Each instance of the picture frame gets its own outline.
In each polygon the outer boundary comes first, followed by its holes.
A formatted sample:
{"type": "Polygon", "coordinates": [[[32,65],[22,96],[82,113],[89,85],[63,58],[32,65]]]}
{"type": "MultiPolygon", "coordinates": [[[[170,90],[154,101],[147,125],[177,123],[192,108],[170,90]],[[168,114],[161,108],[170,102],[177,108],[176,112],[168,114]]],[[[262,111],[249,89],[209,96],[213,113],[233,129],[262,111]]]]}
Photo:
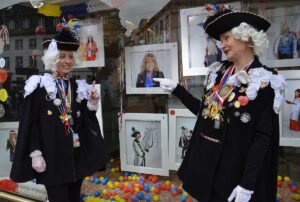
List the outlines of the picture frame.
{"type": "Polygon", "coordinates": [[[121,168],[122,171],[126,171],[149,174],[156,175],[167,176],[169,175],[168,162],[168,141],[167,114],[136,113],[126,113],[124,114],[119,114],[119,124],[120,133],[119,131],[120,146],[121,168]]]}
{"type": "Polygon", "coordinates": [[[288,87],[283,104],[279,115],[280,125],[280,146],[286,146],[299,147],[300,145],[300,91],[298,96],[296,96],[295,90],[298,89],[300,90],[300,70],[289,70],[285,71],[279,71],[279,74],[284,76],[286,80],[288,87]]]}
{"type": "Polygon", "coordinates": [[[4,122],[0,123],[0,177],[9,177],[10,175],[11,168],[14,155],[13,148],[15,148],[17,135],[18,131],[19,122],[4,122]]]}
{"type": "Polygon", "coordinates": [[[126,94],[169,94],[161,89],[158,82],[151,81],[149,78],[150,83],[147,82],[145,70],[148,68],[146,62],[151,64],[155,67],[149,67],[154,69],[153,77],[160,78],[168,78],[178,83],[178,50],[177,43],[165,43],[163,44],[157,44],[147,45],[128,47],[125,48],[125,57],[126,79],[126,94]],[[144,87],[148,85],[150,87],[144,87]]]}
{"type": "Polygon", "coordinates": [[[178,109],[170,108],[169,111],[169,169],[172,170],[178,170],[185,154],[192,134],[192,130],[194,129],[195,124],[197,120],[197,116],[195,115],[187,109],[178,109]]]}
{"type": "Polygon", "coordinates": [[[83,23],[81,24],[79,30],[78,28],[78,33],[80,41],[80,46],[78,51],[81,62],[78,64],[74,65],[74,68],[100,67],[104,67],[105,65],[104,47],[103,24],[102,22],[92,23],[83,23]]]}
{"type": "MultiPolygon", "coordinates": [[[[225,55],[221,49],[220,42],[213,39],[206,34],[203,28],[203,25],[206,20],[208,16],[213,15],[213,13],[208,11],[205,6],[201,6],[203,7],[199,7],[184,9],[180,9],[180,18],[181,34],[182,58],[183,76],[192,76],[205,75],[209,72],[207,66],[214,62],[226,59],[225,55]]],[[[234,2],[228,4],[235,9],[241,10],[241,2],[234,2]]]]}
{"type": "Polygon", "coordinates": [[[267,32],[269,44],[266,54],[261,57],[261,61],[269,67],[286,67],[299,66],[300,62],[300,31],[299,27],[300,15],[300,5],[295,6],[283,7],[272,9],[268,9],[263,12],[264,16],[270,21],[271,25],[267,32]]]}

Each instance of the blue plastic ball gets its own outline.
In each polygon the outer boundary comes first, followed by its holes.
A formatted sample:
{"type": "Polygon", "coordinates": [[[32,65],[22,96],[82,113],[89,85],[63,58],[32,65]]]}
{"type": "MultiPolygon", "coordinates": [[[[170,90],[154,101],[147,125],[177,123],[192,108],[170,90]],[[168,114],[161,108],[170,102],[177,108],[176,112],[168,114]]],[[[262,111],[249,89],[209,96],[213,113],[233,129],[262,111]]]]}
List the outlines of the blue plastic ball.
{"type": "Polygon", "coordinates": [[[144,194],[140,192],[138,192],[137,197],[139,200],[143,200],[144,196],[144,194]]]}
{"type": "Polygon", "coordinates": [[[149,202],[150,202],[152,198],[150,197],[152,196],[147,195],[145,198],[146,201],[149,202]]]}

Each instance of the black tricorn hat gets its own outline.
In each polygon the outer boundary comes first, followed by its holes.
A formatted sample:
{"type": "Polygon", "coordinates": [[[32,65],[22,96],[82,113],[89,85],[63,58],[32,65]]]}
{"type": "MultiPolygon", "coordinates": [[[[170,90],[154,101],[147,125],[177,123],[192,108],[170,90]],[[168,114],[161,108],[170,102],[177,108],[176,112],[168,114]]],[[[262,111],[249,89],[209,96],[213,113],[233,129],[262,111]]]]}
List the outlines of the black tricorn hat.
{"type": "Polygon", "coordinates": [[[217,40],[220,40],[220,35],[238,26],[243,22],[247,23],[253,27],[258,31],[267,31],[270,26],[271,25],[269,21],[262,17],[254,13],[249,12],[245,11],[234,11],[230,9],[225,10],[217,13],[212,16],[208,17],[204,24],[204,29],[207,34],[211,37],[217,40]]]}
{"type": "MultiPolygon", "coordinates": [[[[74,33],[67,29],[68,28],[64,28],[56,34],[53,39],[55,40],[57,44],[57,48],[58,50],[73,51],[77,51],[80,45],[79,41],[74,33]]],[[[43,42],[48,48],[49,45],[52,40],[47,40],[43,42]]]]}

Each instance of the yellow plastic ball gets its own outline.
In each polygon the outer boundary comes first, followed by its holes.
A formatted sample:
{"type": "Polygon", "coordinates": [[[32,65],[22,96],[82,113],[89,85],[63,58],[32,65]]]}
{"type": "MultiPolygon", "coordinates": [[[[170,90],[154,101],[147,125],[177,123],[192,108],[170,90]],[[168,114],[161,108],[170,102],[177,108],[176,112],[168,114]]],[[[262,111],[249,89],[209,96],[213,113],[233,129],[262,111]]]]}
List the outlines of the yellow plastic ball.
{"type": "Polygon", "coordinates": [[[287,176],[285,176],[284,179],[285,182],[287,182],[291,179],[287,176]]]}
{"type": "Polygon", "coordinates": [[[115,168],[111,168],[111,172],[114,173],[116,172],[115,168]]]}
{"type": "Polygon", "coordinates": [[[187,197],[190,195],[186,192],[185,191],[182,195],[186,196],[187,197]]]}
{"type": "Polygon", "coordinates": [[[171,182],[168,180],[166,180],[165,183],[167,185],[171,185],[171,182]]]}
{"type": "Polygon", "coordinates": [[[121,175],[119,178],[119,181],[123,181],[124,179],[123,175],[122,177],[121,175]]]}
{"type": "Polygon", "coordinates": [[[90,181],[90,177],[86,176],[88,177],[85,177],[85,181],[88,182],[90,181]]]}
{"type": "Polygon", "coordinates": [[[154,195],[153,197],[153,201],[159,201],[160,199],[158,195],[154,195]]]}
{"type": "Polygon", "coordinates": [[[104,194],[102,195],[107,195],[108,191],[107,189],[103,189],[102,193],[104,194]]]}
{"type": "Polygon", "coordinates": [[[282,176],[278,176],[277,180],[280,181],[284,180],[283,179],[282,176]]]}
{"type": "Polygon", "coordinates": [[[135,189],[136,194],[137,193],[141,190],[137,187],[135,189]]]}

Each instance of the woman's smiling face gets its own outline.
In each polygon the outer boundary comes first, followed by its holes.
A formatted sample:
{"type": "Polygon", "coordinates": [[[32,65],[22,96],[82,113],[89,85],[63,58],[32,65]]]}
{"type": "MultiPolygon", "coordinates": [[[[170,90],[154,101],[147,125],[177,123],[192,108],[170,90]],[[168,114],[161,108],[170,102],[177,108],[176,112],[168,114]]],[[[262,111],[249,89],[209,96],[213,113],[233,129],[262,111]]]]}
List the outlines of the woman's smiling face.
{"type": "Polygon", "coordinates": [[[62,72],[60,73],[66,74],[70,73],[73,68],[73,65],[75,61],[74,58],[73,53],[72,51],[68,51],[60,50],[59,55],[59,60],[57,64],[57,71],[62,72]]]}

